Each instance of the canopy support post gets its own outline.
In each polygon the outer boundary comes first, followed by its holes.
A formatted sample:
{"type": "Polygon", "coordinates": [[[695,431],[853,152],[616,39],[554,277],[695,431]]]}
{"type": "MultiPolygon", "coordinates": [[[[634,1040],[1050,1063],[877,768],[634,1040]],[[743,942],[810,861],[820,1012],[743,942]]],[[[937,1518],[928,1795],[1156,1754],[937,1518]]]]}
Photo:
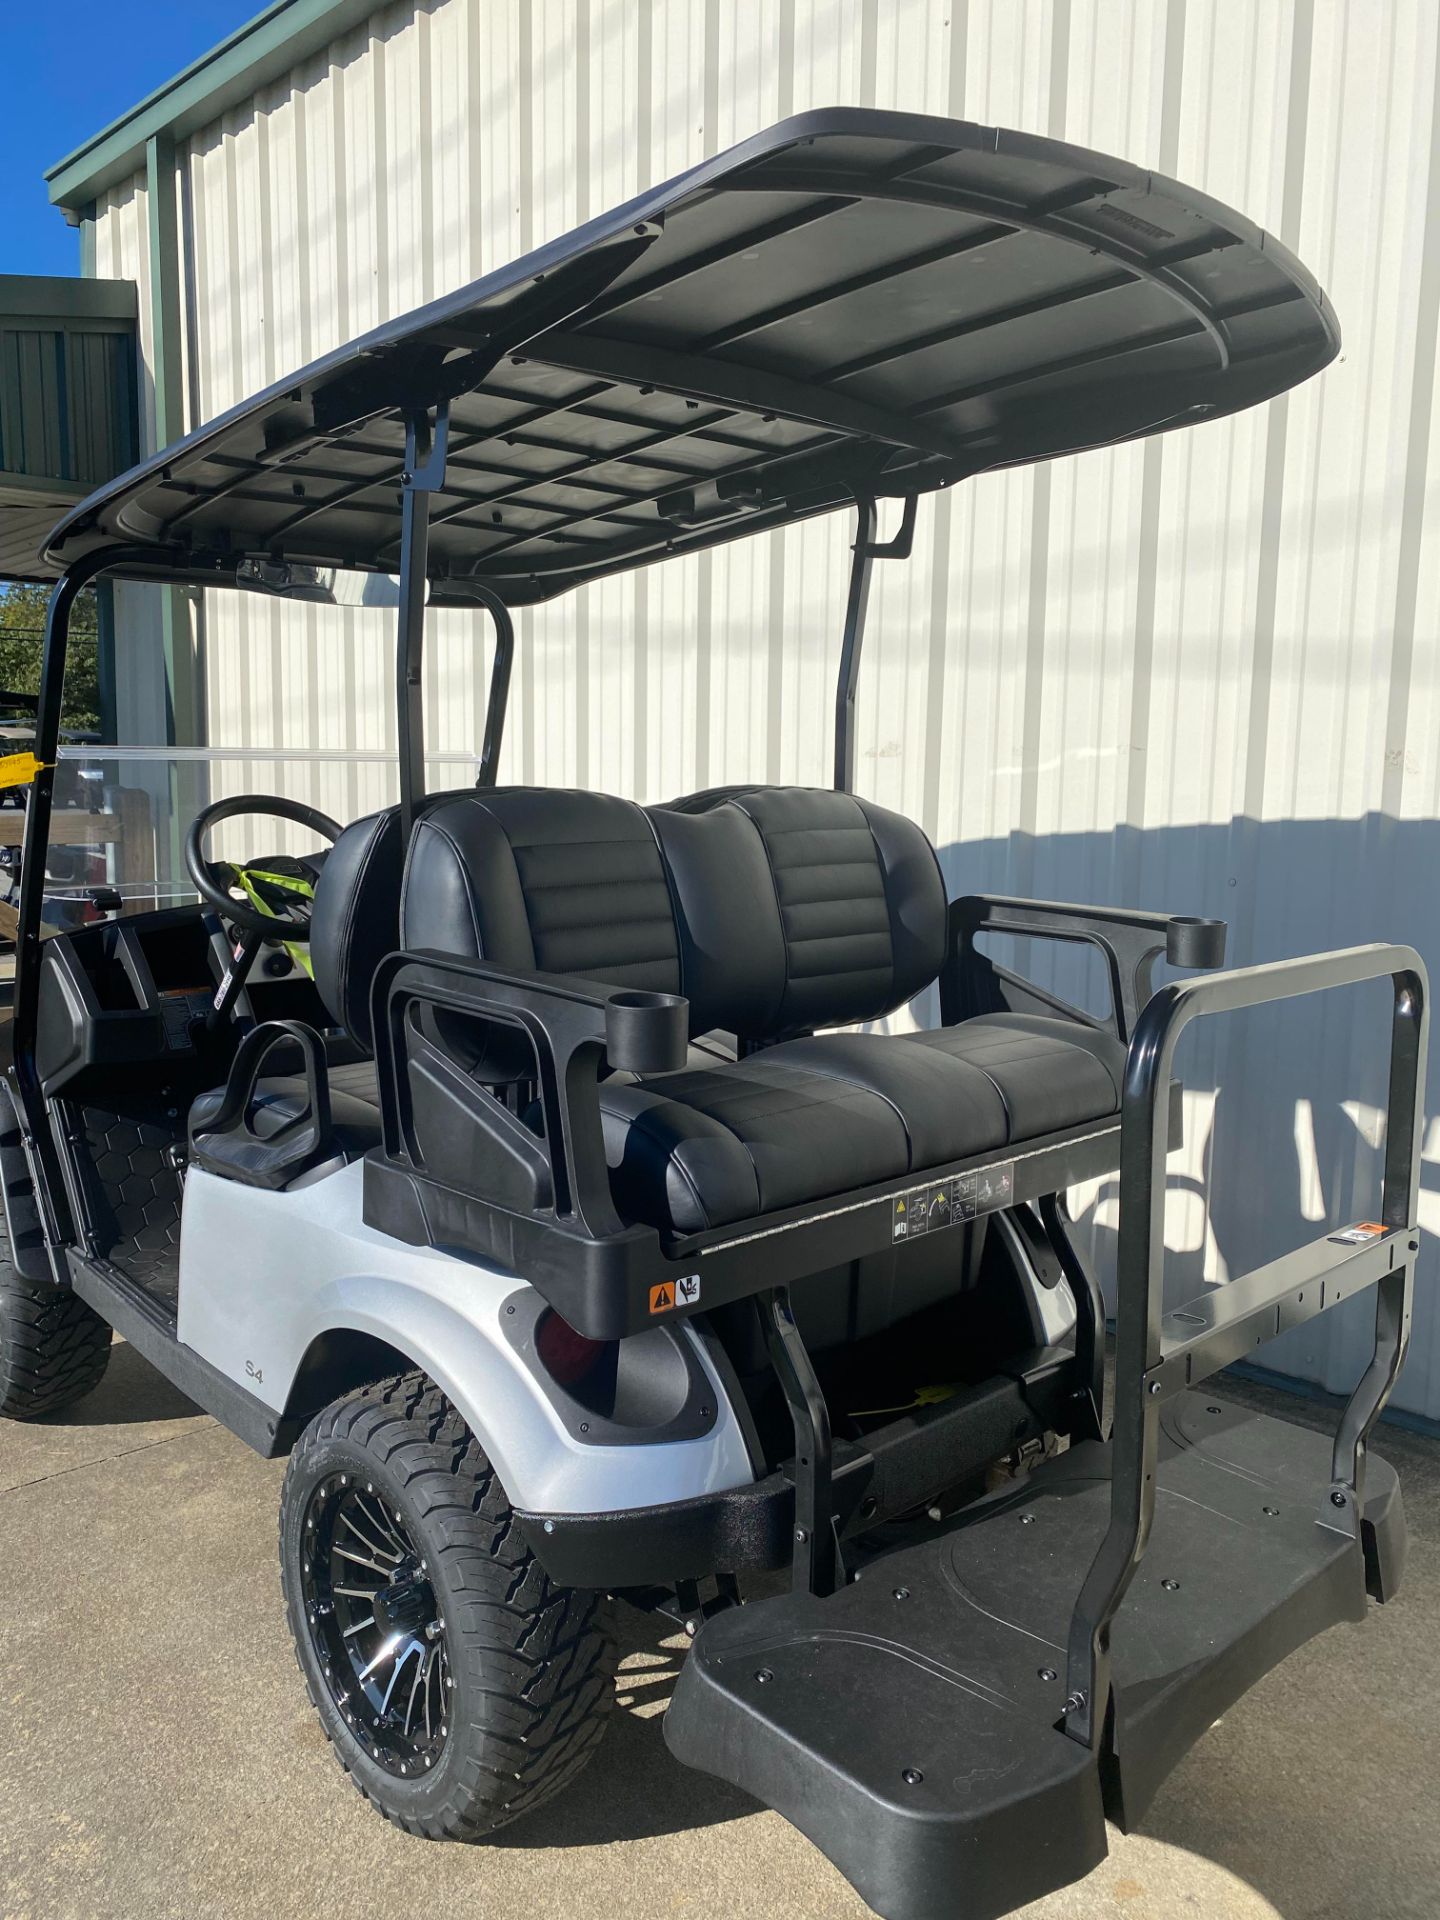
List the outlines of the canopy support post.
{"type": "Polygon", "coordinates": [[[906,496],[900,527],[892,541],[877,543],[877,505],[873,495],[857,499],[857,531],[854,543],[841,656],[835,698],[834,786],[837,791],[854,792],[855,768],[854,713],[866,619],[873,561],[878,558],[908,558],[912,547],[918,496],[906,496]]]}
{"type": "Polygon", "coordinates": [[[57,580],[48,600],[32,752],[39,764],[26,800],[17,924],[13,1032],[15,1077],[23,1134],[44,1175],[34,1183],[48,1250],[56,1248],[70,1231],[70,1222],[59,1213],[66,1205],[64,1183],[54,1146],[35,1059],[47,855],[71,618],[76,600],[96,576],[137,556],[125,548],[99,548],[76,559],[57,580]]]}
{"type": "Polygon", "coordinates": [[[431,495],[444,485],[448,443],[449,401],[437,406],[433,418],[427,409],[405,414],[406,464],[402,473],[402,522],[396,692],[401,829],[407,845],[417,804],[425,792],[423,689],[423,664],[431,495]]]}
{"type": "Polygon", "coordinates": [[[502,745],[515,643],[514,624],[508,607],[496,591],[483,582],[468,583],[467,591],[489,612],[495,628],[496,649],[492,666],[480,766],[475,785],[483,790],[496,786],[499,757],[502,745]]]}

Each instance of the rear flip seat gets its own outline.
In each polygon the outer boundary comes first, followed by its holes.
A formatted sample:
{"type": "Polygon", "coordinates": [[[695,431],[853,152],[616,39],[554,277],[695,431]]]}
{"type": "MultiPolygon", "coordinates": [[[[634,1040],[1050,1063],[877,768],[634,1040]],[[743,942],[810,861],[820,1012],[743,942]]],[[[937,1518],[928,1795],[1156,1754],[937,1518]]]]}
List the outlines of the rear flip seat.
{"type": "Polygon", "coordinates": [[[1113,1116],[1118,1111],[1124,1049],[1115,1037],[1067,1019],[997,1013],[931,1032],[895,1034],[815,1032],[881,1018],[934,983],[946,956],[948,903],[929,839],[910,821],[870,802],[830,790],[755,787],[650,810],[606,795],[552,789],[462,794],[433,806],[415,827],[401,909],[403,945],[481,957],[513,971],[541,971],[688,996],[692,1034],[721,1029],[737,1034],[747,1057],[634,1081],[608,1079],[599,1092],[615,1204],[626,1219],[682,1234],[734,1223],[1113,1116]]]}

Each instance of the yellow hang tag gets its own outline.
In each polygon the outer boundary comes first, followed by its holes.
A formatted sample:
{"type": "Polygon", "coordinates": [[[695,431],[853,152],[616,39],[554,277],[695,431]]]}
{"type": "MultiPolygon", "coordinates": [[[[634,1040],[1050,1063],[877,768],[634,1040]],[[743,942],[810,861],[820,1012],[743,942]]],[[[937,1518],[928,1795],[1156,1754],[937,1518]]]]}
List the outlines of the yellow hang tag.
{"type": "Polygon", "coordinates": [[[0,788],[5,788],[30,784],[46,764],[39,761],[33,753],[24,752],[0,757],[0,788]]]}

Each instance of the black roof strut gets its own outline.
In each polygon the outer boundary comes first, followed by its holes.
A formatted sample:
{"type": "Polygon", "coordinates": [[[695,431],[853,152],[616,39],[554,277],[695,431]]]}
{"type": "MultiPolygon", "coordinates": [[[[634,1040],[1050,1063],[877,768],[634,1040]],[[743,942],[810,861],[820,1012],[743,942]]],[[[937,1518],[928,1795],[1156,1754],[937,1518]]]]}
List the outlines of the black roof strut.
{"type": "Polygon", "coordinates": [[[857,534],[854,542],[841,655],[836,687],[834,729],[834,788],[853,793],[855,785],[854,714],[873,560],[888,558],[908,559],[912,549],[918,497],[912,494],[905,498],[900,526],[888,542],[876,542],[877,508],[874,497],[863,497],[857,504],[857,534]]]}

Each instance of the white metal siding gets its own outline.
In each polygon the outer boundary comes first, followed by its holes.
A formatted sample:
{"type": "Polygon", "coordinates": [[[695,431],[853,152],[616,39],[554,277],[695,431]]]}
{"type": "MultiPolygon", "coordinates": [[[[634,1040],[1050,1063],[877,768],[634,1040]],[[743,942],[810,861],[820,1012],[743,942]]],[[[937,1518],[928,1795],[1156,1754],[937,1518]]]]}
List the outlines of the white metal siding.
{"type": "MultiPolygon", "coordinates": [[[[913,563],[879,569],[860,695],[859,787],[920,819],[940,844],[953,886],[1169,907],[1228,918],[1235,962],[1384,937],[1411,940],[1440,965],[1436,891],[1440,597],[1432,428],[1440,271],[1434,0],[556,0],[405,0],[192,140],[181,156],[190,394],[198,421],[371,325],[455,286],[790,112],[836,100],[931,111],[1039,131],[1152,164],[1233,203],[1295,248],[1330,292],[1346,333],[1344,357],[1319,379],[1266,409],[1142,445],[983,480],[922,506],[913,563]]],[[[825,780],[849,523],[839,518],[648,571],[523,615],[504,775],[658,798],[725,779],[825,780]]],[[[1201,1030],[1187,1048],[1190,1174],[1214,1179],[1212,1232],[1184,1176],[1173,1196],[1177,1283],[1236,1272],[1375,1202],[1374,1106],[1383,1096],[1383,1008],[1372,994],[1201,1030]]],[[[380,612],[285,609],[212,594],[207,612],[210,740],[218,746],[384,748],[389,740],[390,619],[380,612]]],[[[432,747],[466,753],[478,744],[487,660],[468,615],[437,620],[428,711],[432,747]]],[[[1333,1314],[1286,1341],[1283,1365],[1334,1387],[1352,1379],[1366,1339],[1362,1318],[1333,1314]]],[[[96,271],[145,275],[144,183],[111,193],[99,213],[96,271]]],[[[1403,1404],[1440,1416],[1440,1328],[1429,1255],[1403,1404]]],[[[317,763],[311,794],[344,817],[385,796],[382,767],[317,763]]],[[[1114,1222],[1110,1190],[1086,1198],[1102,1253],[1114,1222]]],[[[1078,962],[1050,977],[1079,992],[1078,962]]],[[[1440,1166],[1437,1120],[1426,1167],[1440,1166]]]]}

